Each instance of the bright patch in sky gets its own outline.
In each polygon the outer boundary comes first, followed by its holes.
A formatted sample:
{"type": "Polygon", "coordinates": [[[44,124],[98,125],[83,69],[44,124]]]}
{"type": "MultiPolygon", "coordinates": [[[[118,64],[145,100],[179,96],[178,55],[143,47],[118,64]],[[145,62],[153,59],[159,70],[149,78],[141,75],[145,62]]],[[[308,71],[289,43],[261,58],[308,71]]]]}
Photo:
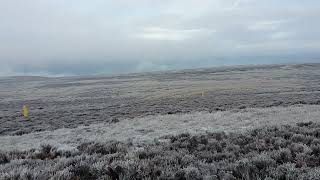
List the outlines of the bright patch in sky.
{"type": "Polygon", "coordinates": [[[155,40],[161,40],[176,41],[180,41],[187,40],[193,38],[197,38],[197,37],[205,35],[211,32],[215,32],[213,30],[197,29],[170,29],[154,27],[146,27],[148,28],[143,28],[142,32],[137,34],[136,37],[144,39],[155,40]]]}

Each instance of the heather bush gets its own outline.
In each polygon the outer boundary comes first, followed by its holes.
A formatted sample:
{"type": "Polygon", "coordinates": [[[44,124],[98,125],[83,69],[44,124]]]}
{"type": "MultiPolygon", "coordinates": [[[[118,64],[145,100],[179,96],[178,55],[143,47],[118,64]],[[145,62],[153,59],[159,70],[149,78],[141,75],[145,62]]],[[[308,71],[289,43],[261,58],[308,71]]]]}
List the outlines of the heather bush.
{"type": "Polygon", "coordinates": [[[1,152],[0,153],[0,164],[8,163],[9,161],[9,160],[6,154],[1,152]]]}
{"type": "Polygon", "coordinates": [[[58,152],[56,147],[52,147],[51,145],[47,144],[43,145],[41,145],[40,151],[36,153],[35,152],[32,158],[37,159],[42,159],[40,160],[49,159],[53,159],[57,157],[58,156],[60,156],[60,152],[58,152]]]}
{"type": "Polygon", "coordinates": [[[243,180],[270,179],[298,180],[303,179],[320,179],[320,141],[317,134],[320,125],[316,123],[305,123],[291,126],[266,127],[245,132],[229,134],[223,133],[210,133],[199,135],[193,135],[186,133],[174,136],[167,136],[168,141],[157,141],[153,144],[137,146],[115,141],[103,143],[93,142],[84,143],[78,146],[76,150],[68,151],[59,150],[49,145],[43,145],[39,150],[4,152],[0,153],[0,179],[90,179],[106,179],[111,180],[122,179],[126,180],[133,179],[172,179],[191,180],[195,179],[232,180],[239,179],[243,180]]]}
{"type": "Polygon", "coordinates": [[[125,144],[124,144],[120,142],[111,141],[104,144],[91,142],[87,143],[84,143],[77,147],[77,149],[81,151],[89,154],[93,154],[95,153],[104,155],[109,154],[113,154],[119,152],[126,152],[126,148],[125,144]]]}

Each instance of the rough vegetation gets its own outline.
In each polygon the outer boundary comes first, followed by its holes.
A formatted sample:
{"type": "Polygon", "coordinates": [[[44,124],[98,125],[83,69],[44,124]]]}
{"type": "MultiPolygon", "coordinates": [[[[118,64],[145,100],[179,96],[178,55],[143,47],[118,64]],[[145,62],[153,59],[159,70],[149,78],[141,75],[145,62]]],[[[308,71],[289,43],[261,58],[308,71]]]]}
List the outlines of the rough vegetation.
{"type": "Polygon", "coordinates": [[[256,108],[249,108],[241,110],[222,111],[209,113],[207,112],[199,112],[184,114],[162,115],[156,115],[139,118],[121,120],[113,123],[100,123],[87,126],[80,126],[76,128],[65,128],[52,131],[47,131],[25,134],[17,136],[0,136],[0,151],[11,151],[17,149],[22,151],[40,147],[43,144],[50,144],[61,149],[73,149],[82,143],[94,141],[95,142],[104,142],[114,140],[125,142],[129,141],[134,144],[139,143],[152,143],[154,139],[160,138],[167,135],[174,134],[188,133],[195,134],[220,131],[231,132],[245,131],[247,130],[266,126],[279,125],[294,124],[298,122],[307,122],[311,121],[316,122],[319,120],[320,110],[320,105],[294,105],[296,106],[284,107],[256,108]]]}
{"type": "Polygon", "coordinates": [[[104,179],[111,180],[122,179],[127,180],[131,179],[222,180],[269,180],[273,179],[286,180],[303,180],[320,179],[320,124],[318,123],[320,98],[320,64],[250,66],[202,69],[113,76],[69,77],[60,78],[18,77],[0,78],[0,153],[0,179],[42,179],[76,180],[104,179]],[[26,103],[30,108],[30,118],[25,120],[21,115],[21,106],[26,103]]]}
{"type": "Polygon", "coordinates": [[[282,65],[266,65],[200,69],[171,72],[160,72],[140,74],[121,75],[112,77],[104,76],[71,77],[57,78],[23,77],[0,78],[0,135],[18,135],[41,131],[59,129],[64,127],[69,128],[74,128],[79,126],[105,122],[115,122],[122,119],[133,118],[158,114],[176,114],[203,111],[208,112],[250,108],[278,106],[288,106],[296,104],[320,104],[320,63],[316,64],[282,65]],[[21,107],[26,103],[30,108],[30,119],[26,122],[21,116],[21,107]]]}
{"type": "Polygon", "coordinates": [[[210,179],[220,179],[229,180],[238,179],[251,180],[262,179],[269,180],[274,179],[285,180],[306,179],[304,180],[320,179],[320,123],[304,122],[295,125],[273,126],[251,130],[244,133],[208,133],[200,135],[181,134],[174,136],[167,136],[165,141],[155,140],[154,144],[150,145],[133,146],[129,143],[124,143],[113,141],[106,143],[100,143],[90,142],[81,144],[75,151],[61,151],[49,145],[43,145],[40,150],[19,151],[0,153],[0,179],[125,179],[175,179],[179,180],[210,179]]]}

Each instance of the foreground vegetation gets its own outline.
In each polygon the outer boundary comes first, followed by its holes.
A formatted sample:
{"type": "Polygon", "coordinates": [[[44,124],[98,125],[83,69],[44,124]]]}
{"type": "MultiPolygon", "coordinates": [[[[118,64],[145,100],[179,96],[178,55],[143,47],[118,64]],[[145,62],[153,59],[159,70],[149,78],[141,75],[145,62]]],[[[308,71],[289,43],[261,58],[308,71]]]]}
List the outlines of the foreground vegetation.
{"type": "Polygon", "coordinates": [[[275,126],[252,130],[242,134],[210,133],[199,135],[182,134],[175,136],[168,136],[166,141],[155,140],[154,144],[137,147],[130,144],[112,141],[104,144],[92,142],[82,144],[73,151],[63,151],[49,145],[43,145],[40,150],[32,150],[20,152],[12,152],[0,153],[0,179],[182,179],[223,179],[227,180],[242,179],[252,180],[257,179],[320,179],[320,124],[311,122],[307,123],[299,123],[293,126],[275,126]]]}

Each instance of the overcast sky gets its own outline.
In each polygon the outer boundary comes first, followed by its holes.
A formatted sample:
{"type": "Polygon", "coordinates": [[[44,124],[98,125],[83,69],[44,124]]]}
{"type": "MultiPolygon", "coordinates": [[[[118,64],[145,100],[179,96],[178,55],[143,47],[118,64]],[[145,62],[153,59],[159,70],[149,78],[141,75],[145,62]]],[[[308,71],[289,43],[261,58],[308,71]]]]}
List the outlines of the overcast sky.
{"type": "Polygon", "coordinates": [[[174,69],[241,64],[255,64],[301,62],[320,62],[320,0],[314,0],[151,0],[0,0],[0,75],[20,75],[24,73],[30,75],[64,75],[121,73],[174,69]]]}

